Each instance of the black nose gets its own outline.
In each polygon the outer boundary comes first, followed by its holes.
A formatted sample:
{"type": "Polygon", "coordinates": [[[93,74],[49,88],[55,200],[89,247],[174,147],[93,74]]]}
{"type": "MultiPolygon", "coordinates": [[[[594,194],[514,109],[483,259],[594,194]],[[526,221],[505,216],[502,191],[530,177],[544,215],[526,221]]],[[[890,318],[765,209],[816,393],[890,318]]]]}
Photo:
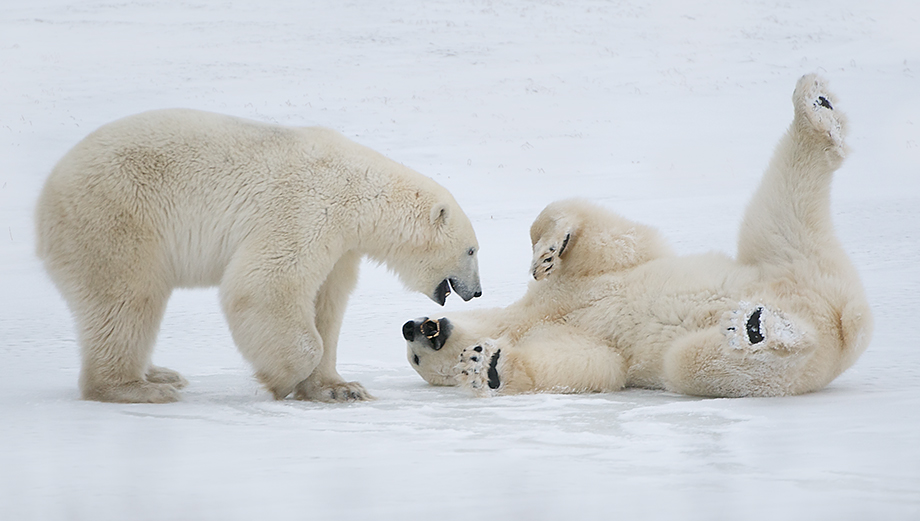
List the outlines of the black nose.
{"type": "Polygon", "coordinates": [[[403,337],[409,342],[418,342],[434,350],[439,350],[443,347],[451,333],[453,326],[449,320],[445,318],[434,320],[429,319],[425,316],[417,319],[406,322],[402,327],[403,337]]]}
{"type": "Polygon", "coordinates": [[[481,291],[478,291],[473,294],[474,298],[478,298],[481,297],[482,293],[481,291]]]}
{"type": "Polygon", "coordinates": [[[420,332],[419,323],[427,321],[429,317],[423,317],[416,320],[411,320],[405,323],[402,328],[402,333],[405,340],[410,342],[415,341],[416,333],[420,332]]]}

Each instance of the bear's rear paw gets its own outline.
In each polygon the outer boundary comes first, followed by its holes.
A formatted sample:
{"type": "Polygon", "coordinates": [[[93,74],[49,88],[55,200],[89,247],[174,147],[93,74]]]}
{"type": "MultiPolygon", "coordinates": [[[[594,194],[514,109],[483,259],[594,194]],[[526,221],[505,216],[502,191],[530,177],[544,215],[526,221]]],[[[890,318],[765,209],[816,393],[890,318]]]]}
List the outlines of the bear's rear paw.
{"type": "Polygon", "coordinates": [[[166,403],[175,402],[180,399],[180,394],[175,386],[165,383],[156,383],[145,381],[134,381],[125,383],[112,385],[83,385],[82,394],[84,399],[106,402],[125,403],[166,403]]]}
{"type": "Polygon", "coordinates": [[[497,366],[500,357],[501,349],[497,348],[494,341],[488,340],[477,345],[465,348],[461,353],[457,367],[457,376],[461,387],[468,389],[478,396],[490,396],[499,390],[502,382],[498,373],[497,366]]]}
{"type": "Polygon", "coordinates": [[[793,98],[797,115],[803,118],[805,124],[821,134],[827,141],[825,152],[842,160],[845,155],[844,132],[844,116],[838,109],[836,97],[828,90],[825,79],[813,74],[801,77],[797,84],[793,98]]]}
{"type": "Polygon", "coordinates": [[[534,245],[534,254],[531,267],[531,272],[535,280],[541,280],[547,276],[559,266],[561,256],[567,247],[571,236],[570,232],[566,231],[557,236],[543,237],[534,245]]]}
{"type": "Polygon", "coordinates": [[[151,365],[146,373],[145,378],[148,382],[162,384],[168,384],[178,389],[182,389],[188,385],[188,381],[177,372],[167,368],[151,365]]]}
{"type": "Polygon", "coordinates": [[[374,398],[359,382],[337,382],[317,385],[306,383],[298,385],[294,394],[294,399],[329,403],[345,403],[374,400],[374,398]]]}
{"type": "Polygon", "coordinates": [[[723,331],[727,338],[729,347],[735,350],[742,350],[750,352],[763,352],[771,349],[774,353],[791,352],[798,350],[802,345],[803,334],[795,326],[791,320],[780,311],[761,305],[752,304],[748,302],[740,302],[739,308],[732,311],[727,312],[723,318],[723,331]]]}

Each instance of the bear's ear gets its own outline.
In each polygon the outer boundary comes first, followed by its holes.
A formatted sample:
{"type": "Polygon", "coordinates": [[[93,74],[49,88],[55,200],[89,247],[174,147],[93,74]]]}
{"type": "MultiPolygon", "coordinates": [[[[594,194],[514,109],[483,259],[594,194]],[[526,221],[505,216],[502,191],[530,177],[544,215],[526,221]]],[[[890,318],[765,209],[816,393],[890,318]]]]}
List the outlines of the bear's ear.
{"type": "Polygon", "coordinates": [[[450,207],[444,203],[436,203],[431,207],[430,220],[432,225],[436,227],[444,226],[448,221],[450,217],[450,207]]]}

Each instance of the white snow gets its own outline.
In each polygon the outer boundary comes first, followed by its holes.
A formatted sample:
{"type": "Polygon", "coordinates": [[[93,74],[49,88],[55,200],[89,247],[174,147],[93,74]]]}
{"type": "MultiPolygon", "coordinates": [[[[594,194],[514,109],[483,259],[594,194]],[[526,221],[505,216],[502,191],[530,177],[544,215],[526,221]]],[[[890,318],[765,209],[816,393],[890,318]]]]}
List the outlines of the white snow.
{"type": "Polygon", "coordinates": [[[300,1],[6,0],[0,5],[0,518],[5,520],[504,519],[920,519],[920,319],[920,3],[910,0],[810,2],[713,1],[335,0],[300,1]],[[479,236],[484,297],[466,304],[451,296],[447,309],[506,305],[524,293],[530,260],[529,223],[548,202],[567,196],[585,196],[627,216],[659,227],[681,252],[732,251],[741,213],[776,142],[792,118],[791,93],[797,77],[814,70],[826,76],[849,118],[851,155],[836,177],[832,205],[840,237],[861,273],[876,315],[875,338],[857,364],[820,393],[781,399],[701,399],[645,390],[582,396],[537,395],[477,400],[456,389],[429,387],[409,368],[399,328],[406,319],[441,313],[425,296],[406,292],[386,269],[367,264],[349,306],[339,350],[340,372],[363,383],[379,400],[342,406],[274,400],[258,386],[230,339],[213,290],[176,291],[163,324],[154,362],[181,371],[191,382],[181,403],[162,405],[101,404],[77,399],[78,353],[70,314],[33,254],[32,210],[41,184],[57,159],[87,133],[110,120],[148,109],[181,106],[288,124],[329,126],[436,179],[451,190],[470,216],[479,236]]]}

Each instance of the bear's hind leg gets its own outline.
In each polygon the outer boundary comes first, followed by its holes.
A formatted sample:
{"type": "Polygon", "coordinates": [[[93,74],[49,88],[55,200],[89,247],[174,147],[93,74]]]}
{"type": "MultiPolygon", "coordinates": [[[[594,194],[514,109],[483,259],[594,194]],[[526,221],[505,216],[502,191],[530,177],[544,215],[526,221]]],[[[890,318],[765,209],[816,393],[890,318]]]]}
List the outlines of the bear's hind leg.
{"type": "Polygon", "coordinates": [[[810,390],[808,381],[802,379],[803,371],[814,353],[814,331],[807,323],[770,305],[739,302],[736,309],[724,313],[719,327],[711,327],[687,334],[677,339],[664,355],[664,387],[671,391],[694,395],[715,397],[776,396],[798,394],[810,390]]]}
{"type": "Polygon", "coordinates": [[[839,111],[838,102],[835,96],[830,92],[824,79],[812,74],[802,77],[798,82],[793,95],[793,101],[795,112],[794,125],[801,127],[803,134],[800,139],[810,141],[812,147],[825,153],[829,162],[833,166],[838,166],[846,154],[846,147],[844,141],[845,115],[839,111]]]}
{"type": "Polygon", "coordinates": [[[160,403],[173,402],[179,399],[178,391],[186,382],[178,373],[149,365],[155,340],[168,298],[169,291],[143,291],[126,289],[115,304],[101,294],[82,298],[76,318],[80,329],[83,361],[81,370],[80,385],[84,399],[108,402],[137,403],[160,403]],[[173,376],[167,379],[155,377],[167,373],[173,376]],[[151,379],[147,376],[151,374],[155,376],[151,379]]]}
{"type": "Polygon", "coordinates": [[[776,149],[759,188],[748,207],[739,233],[738,260],[746,264],[774,263],[783,264],[804,257],[808,258],[827,257],[828,251],[835,255],[839,247],[835,242],[830,212],[830,186],[833,174],[841,166],[846,150],[844,139],[846,118],[839,110],[836,98],[830,93],[824,80],[816,75],[807,75],[799,80],[793,95],[794,120],[776,149]]]}

